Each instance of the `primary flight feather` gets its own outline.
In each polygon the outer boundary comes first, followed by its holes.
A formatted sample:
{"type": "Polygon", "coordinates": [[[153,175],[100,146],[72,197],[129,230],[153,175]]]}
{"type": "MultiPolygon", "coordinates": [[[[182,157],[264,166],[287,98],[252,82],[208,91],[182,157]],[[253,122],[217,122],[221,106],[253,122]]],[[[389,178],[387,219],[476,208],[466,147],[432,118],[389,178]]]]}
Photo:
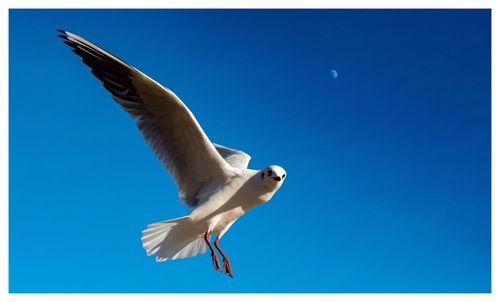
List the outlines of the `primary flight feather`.
{"type": "Polygon", "coordinates": [[[273,165],[260,170],[247,169],[251,157],[244,152],[212,143],[186,105],[171,91],[120,59],[96,45],[72,33],[59,29],[61,39],[78,55],[111,94],[113,98],[136,122],[138,127],[158,158],[173,177],[179,192],[179,196],[192,211],[189,215],[179,218],[150,224],[142,233],[142,242],[147,254],[156,256],[157,261],[190,257],[203,253],[209,248],[215,269],[223,271],[233,278],[232,269],[228,258],[219,246],[219,240],[235,221],[249,210],[260,204],[269,201],[282,184],[286,174],[283,168],[273,165]],[[217,234],[214,244],[223,259],[223,268],[219,263],[217,255],[210,243],[211,234],[217,234]]]}

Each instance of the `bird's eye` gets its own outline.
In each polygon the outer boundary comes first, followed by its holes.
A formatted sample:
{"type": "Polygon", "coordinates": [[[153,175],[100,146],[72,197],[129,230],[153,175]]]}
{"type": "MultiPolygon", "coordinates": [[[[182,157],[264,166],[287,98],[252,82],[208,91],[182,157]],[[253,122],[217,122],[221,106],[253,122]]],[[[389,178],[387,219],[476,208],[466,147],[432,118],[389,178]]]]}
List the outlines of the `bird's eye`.
{"type": "Polygon", "coordinates": [[[271,176],[272,175],[272,171],[270,168],[267,172],[268,176],[271,176]]]}
{"type": "Polygon", "coordinates": [[[282,178],[283,180],[286,176],[284,173],[282,176],[282,178]]]}

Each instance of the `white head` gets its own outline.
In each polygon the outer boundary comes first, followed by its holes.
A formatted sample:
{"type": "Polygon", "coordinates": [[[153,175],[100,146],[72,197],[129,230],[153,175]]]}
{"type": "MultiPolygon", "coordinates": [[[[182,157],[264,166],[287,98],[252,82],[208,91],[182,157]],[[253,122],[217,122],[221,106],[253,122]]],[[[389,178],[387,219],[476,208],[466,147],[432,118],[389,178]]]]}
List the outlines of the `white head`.
{"type": "Polygon", "coordinates": [[[274,190],[279,188],[282,184],[286,176],[286,172],[282,167],[274,165],[272,165],[260,171],[259,176],[259,177],[264,184],[264,185],[267,190],[274,190]]]}

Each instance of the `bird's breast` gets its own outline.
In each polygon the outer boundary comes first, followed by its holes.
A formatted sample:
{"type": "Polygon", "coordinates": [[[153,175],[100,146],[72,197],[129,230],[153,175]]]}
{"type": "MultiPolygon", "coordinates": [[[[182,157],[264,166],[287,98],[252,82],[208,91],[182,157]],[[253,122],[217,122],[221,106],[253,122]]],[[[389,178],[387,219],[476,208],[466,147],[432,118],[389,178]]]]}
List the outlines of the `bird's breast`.
{"type": "Polygon", "coordinates": [[[263,192],[255,184],[253,179],[251,179],[251,175],[247,175],[243,174],[220,186],[205,195],[205,201],[201,203],[198,207],[194,209],[190,215],[194,221],[201,225],[205,226],[208,231],[212,233],[218,233],[223,230],[244,214],[251,209],[265,201],[262,197],[263,192]]]}
{"type": "Polygon", "coordinates": [[[243,208],[239,207],[238,207],[219,214],[211,218],[209,222],[209,229],[211,229],[213,234],[214,233],[219,233],[223,230],[230,224],[232,223],[244,214],[243,208]]]}

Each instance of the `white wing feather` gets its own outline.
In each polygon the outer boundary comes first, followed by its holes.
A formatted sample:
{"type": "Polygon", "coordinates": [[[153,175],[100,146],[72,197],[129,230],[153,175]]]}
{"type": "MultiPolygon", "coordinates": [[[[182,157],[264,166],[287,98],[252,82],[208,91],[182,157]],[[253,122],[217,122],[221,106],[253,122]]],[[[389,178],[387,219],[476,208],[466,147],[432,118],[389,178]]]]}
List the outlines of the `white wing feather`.
{"type": "Polygon", "coordinates": [[[136,121],[138,127],[157,156],[172,176],[178,186],[180,198],[189,206],[194,208],[198,203],[197,194],[208,184],[226,179],[232,175],[233,169],[219,154],[191,112],[176,95],[139,71],[105,50],[86,40],[74,34],[61,30],[63,41],[74,49],[72,50],[81,57],[83,62],[91,68],[94,75],[103,82],[104,86],[112,95],[115,101],[121,105],[136,121]]]}
{"type": "Polygon", "coordinates": [[[251,159],[250,155],[242,151],[241,151],[223,146],[218,144],[214,144],[215,148],[224,159],[227,162],[233,167],[241,169],[246,169],[248,166],[249,162],[251,159]]]}

